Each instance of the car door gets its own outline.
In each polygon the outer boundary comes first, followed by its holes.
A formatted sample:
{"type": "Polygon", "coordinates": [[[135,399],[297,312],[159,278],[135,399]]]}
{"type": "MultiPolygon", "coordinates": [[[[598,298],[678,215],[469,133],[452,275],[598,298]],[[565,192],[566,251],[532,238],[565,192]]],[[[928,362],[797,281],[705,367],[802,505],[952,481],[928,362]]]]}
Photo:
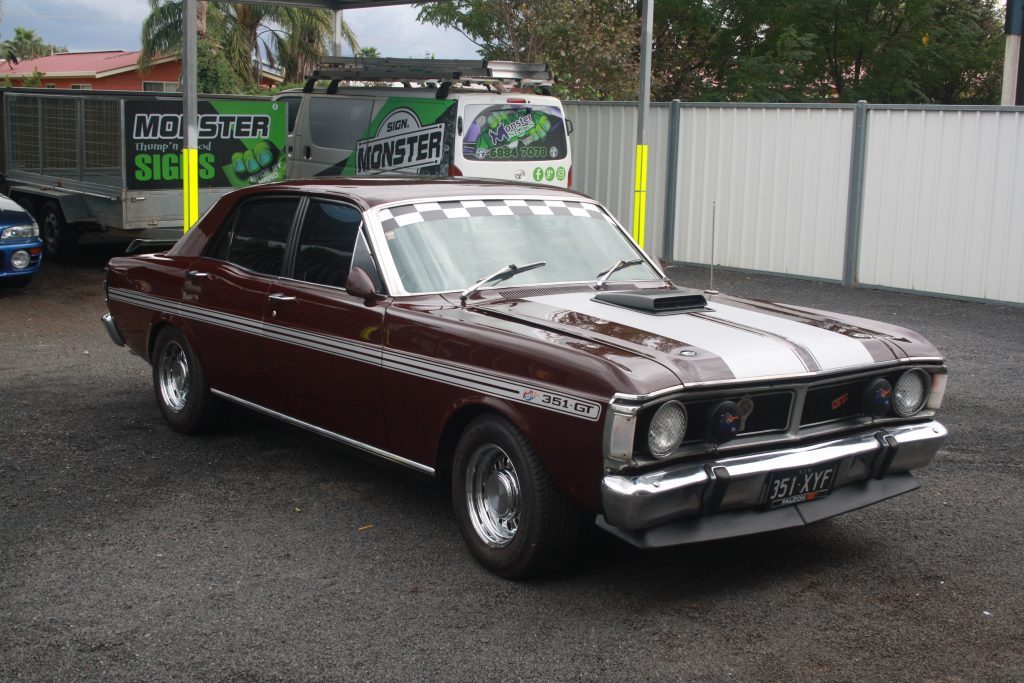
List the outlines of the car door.
{"type": "Polygon", "coordinates": [[[234,396],[259,403],[264,399],[267,386],[264,365],[263,315],[270,287],[283,273],[287,240],[301,199],[296,195],[265,195],[242,200],[221,227],[206,254],[191,265],[183,287],[181,314],[187,319],[211,387],[234,396]]]}
{"type": "Polygon", "coordinates": [[[266,329],[265,366],[267,370],[274,411],[372,446],[384,447],[381,388],[382,325],[386,307],[383,302],[368,303],[344,291],[350,268],[355,264],[371,275],[379,292],[383,290],[375,263],[361,231],[362,213],[352,205],[311,197],[300,215],[300,224],[294,234],[287,276],[273,283],[267,295],[265,313],[266,329]]]}

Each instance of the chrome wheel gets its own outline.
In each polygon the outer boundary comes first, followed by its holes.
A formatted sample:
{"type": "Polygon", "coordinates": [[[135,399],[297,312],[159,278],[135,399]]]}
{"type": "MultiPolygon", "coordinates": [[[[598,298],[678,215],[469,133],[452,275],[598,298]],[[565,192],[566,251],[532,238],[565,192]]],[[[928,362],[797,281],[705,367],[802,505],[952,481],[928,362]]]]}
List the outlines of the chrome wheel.
{"type": "Polygon", "coordinates": [[[184,350],[178,343],[171,341],[165,345],[159,360],[159,388],[161,397],[165,405],[175,413],[181,412],[187,405],[191,384],[188,360],[184,350]]]}
{"type": "Polygon", "coordinates": [[[520,482],[515,468],[507,453],[495,444],[485,444],[478,447],[469,458],[465,483],[466,503],[470,520],[476,533],[490,547],[499,548],[507,546],[513,540],[519,527],[521,503],[520,482]]]}

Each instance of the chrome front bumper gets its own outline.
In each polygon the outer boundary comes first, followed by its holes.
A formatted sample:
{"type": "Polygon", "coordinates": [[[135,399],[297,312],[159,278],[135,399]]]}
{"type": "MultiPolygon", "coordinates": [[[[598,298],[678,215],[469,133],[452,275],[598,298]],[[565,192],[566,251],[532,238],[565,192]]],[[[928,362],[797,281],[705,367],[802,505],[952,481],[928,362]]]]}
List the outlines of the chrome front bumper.
{"type": "Polygon", "coordinates": [[[111,313],[102,315],[101,320],[105,329],[113,342],[118,346],[124,346],[125,344],[124,340],[115,323],[111,313]]]}
{"type": "Polygon", "coordinates": [[[909,471],[929,464],[945,440],[948,430],[935,420],[917,424],[885,428],[811,445],[678,465],[634,476],[609,474],[602,479],[603,516],[598,517],[598,525],[639,547],[656,547],[723,538],[807,524],[856,509],[917,488],[919,484],[909,471]],[[833,461],[839,462],[835,485],[827,497],[772,510],[759,509],[766,503],[768,479],[773,472],[812,466],[833,461]]]}

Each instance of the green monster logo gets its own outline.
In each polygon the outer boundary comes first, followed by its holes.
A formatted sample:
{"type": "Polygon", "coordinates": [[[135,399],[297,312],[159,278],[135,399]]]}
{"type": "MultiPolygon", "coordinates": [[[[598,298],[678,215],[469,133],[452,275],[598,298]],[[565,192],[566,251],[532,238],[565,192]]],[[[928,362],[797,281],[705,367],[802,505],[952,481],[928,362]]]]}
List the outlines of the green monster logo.
{"type": "MultiPolygon", "coordinates": [[[[507,155],[499,150],[531,145],[544,139],[552,128],[552,122],[547,114],[538,111],[506,109],[499,109],[489,112],[480,127],[486,134],[480,135],[476,142],[476,153],[479,158],[501,158],[507,155]]],[[[507,156],[514,158],[518,155],[513,153],[507,156]]]]}

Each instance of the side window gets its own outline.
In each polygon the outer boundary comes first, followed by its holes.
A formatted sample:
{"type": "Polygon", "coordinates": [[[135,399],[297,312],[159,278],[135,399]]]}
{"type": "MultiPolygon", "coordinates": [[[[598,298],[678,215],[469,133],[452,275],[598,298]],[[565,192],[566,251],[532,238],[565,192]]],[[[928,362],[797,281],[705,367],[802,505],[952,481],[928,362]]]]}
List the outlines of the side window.
{"type": "Polygon", "coordinates": [[[357,141],[369,125],[373,106],[373,100],[330,96],[315,96],[309,100],[309,121],[311,142],[318,147],[347,150],[354,150],[357,141]]]}
{"type": "Polygon", "coordinates": [[[303,224],[296,256],[294,277],[299,280],[338,287],[345,286],[359,235],[359,227],[362,221],[362,214],[353,207],[316,200],[311,200],[303,224]]]}
{"type": "Polygon", "coordinates": [[[297,96],[278,97],[277,102],[287,105],[287,131],[289,134],[293,132],[297,118],[299,109],[301,102],[301,97],[297,96]]]}
{"type": "Polygon", "coordinates": [[[269,275],[281,275],[288,235],[299,201],[297,197],[270,197],[244,201],[224,224],[209,257],[225,260],[247,269],[269,275]]]}

